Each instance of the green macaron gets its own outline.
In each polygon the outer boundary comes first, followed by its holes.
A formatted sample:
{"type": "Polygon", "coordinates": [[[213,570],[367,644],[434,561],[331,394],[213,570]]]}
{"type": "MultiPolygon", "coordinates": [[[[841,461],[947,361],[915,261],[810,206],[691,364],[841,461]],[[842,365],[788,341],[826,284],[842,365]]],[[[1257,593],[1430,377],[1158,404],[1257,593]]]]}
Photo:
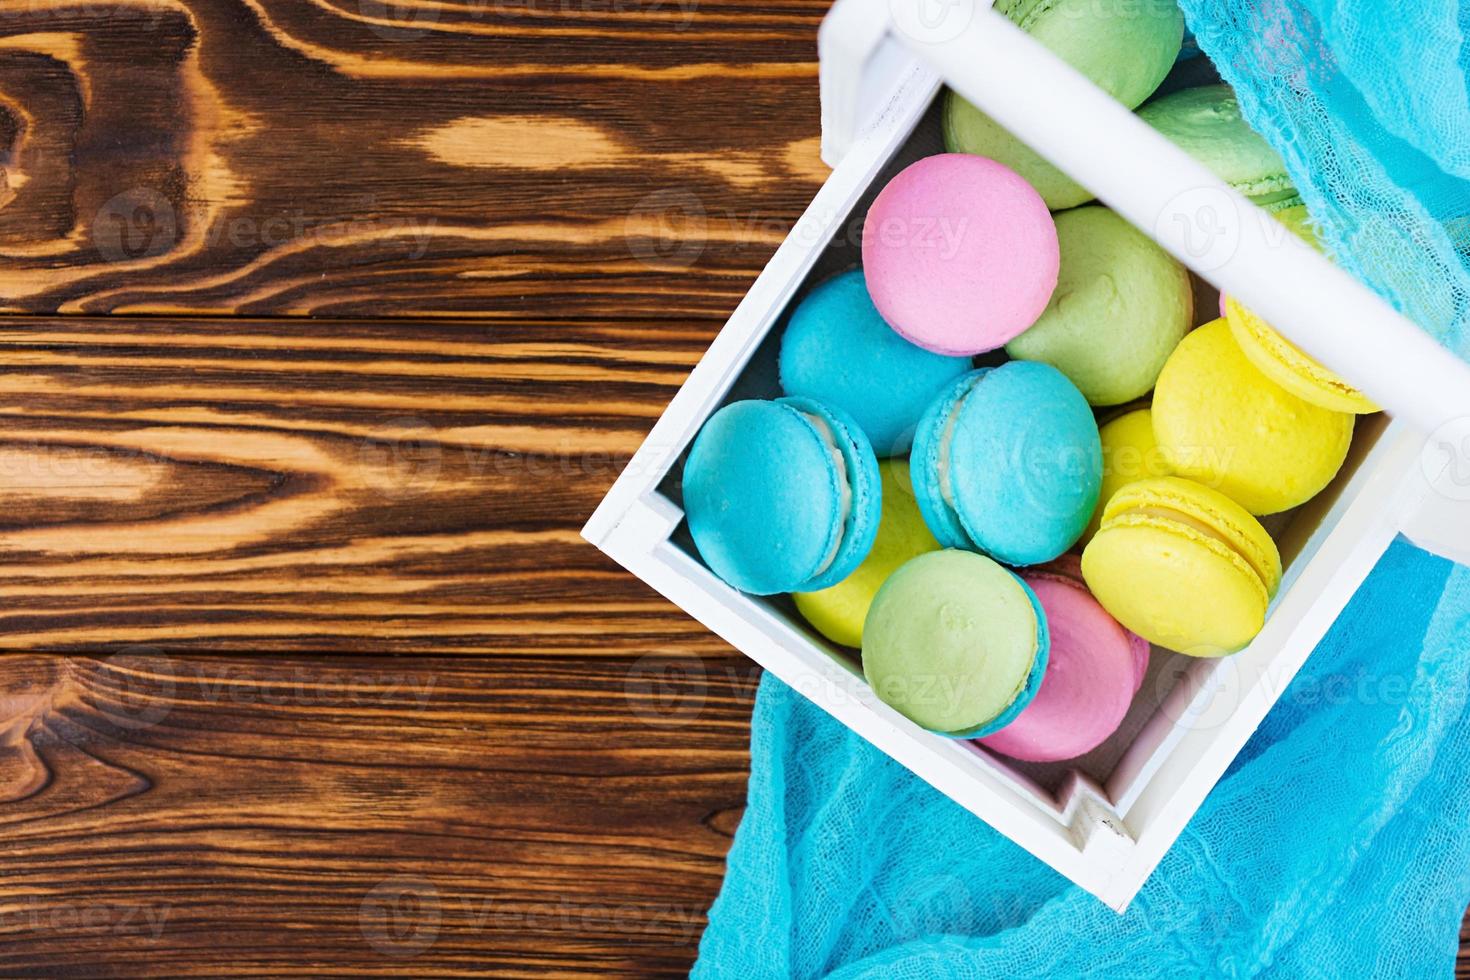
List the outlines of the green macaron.
{"type": "Polygon", "coordinates": [[[1282,158],[1244,119],[1233,91],[1227,85],[1215,85],[1182,90],[1161,98],[1138,110],[1139,117],[1206,166],[1222,180],[1259,205],[1269,207],[1296,198],[1297,194],[1282,158]]]}
{"type": "Polygon", "coordinates": [[[1151,390],[1168,357],[1193,324],[1193,291],[1187,270],[1145,235],[1111,210],[1101,206],[1086,206],[1055,215],[1061,258],[1058,284],[1047,308],[1036,323],[1005,346],[1012,359],[1046,362],[1061,371],[1095,407],[1127,403],[1151,390]]]}
{"type": "MultiPolygon", "coordinates": [[[[996,9],[1131,110],[1148,98],[1168,74],[1181,50],[1184,27],[1183,16],[1174,0],[999,0],[996,9]]],[[[942,122],[946,149],[989,157],[1017,172],[1040,193],[1051,210],[1062,210],[1087,202],[1095,196],[1065,175],[963,98],[950,91],[945,102],[942,122]]]]}
{"type": "Polygon", "coordinates": [[[979,738],[997,731],[1018,716],[1039,690],[1048,659],[1049,637],[1044,614],[1034,593],[1020,578],[986,557],[964,550],[933,551],[910,560],[889,577],[874,599],[864,624],[862,653],[865,676],[877,697],[926,730],[956,738],[979,738]]]}

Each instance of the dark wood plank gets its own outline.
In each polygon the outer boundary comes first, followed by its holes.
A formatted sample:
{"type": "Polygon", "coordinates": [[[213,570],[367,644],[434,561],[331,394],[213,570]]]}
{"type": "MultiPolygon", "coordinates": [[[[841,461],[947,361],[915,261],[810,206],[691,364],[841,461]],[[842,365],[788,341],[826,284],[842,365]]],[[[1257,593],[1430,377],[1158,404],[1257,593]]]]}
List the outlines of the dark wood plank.
{"type": "Polygon", "coordinates": [[[710,651],[721,645],[586,545],[577,532],[712,336],[714,324],[572,321],[491,325],[427,321],[396,324],[224,320],[0,320],[0,417],[0,648],[61,650],[160,642],[193,649],[461,652],[620,657],[666,647],[710,651]]]}
{"type": "Polygon", "coordinates": [[[479,974],[501,976],[681,976],[692,962],[707,907],[722,880],[723,858],[743,805],[747,724],[758,670],[732,654],[650,656],[636,661],[580,656],[554,661],[533,654],[492,659],[199,658],[141,647],[104,657],[6,657],[0,701],[0,824],[5,866],[0,882],[0,973],[7,975],[479,974]]]}
{"type": "Polygon", "coordinates": [[[1458,980],[1467,980],[1470,976],[1470,912],[1467,912],[1466,918],[1462,924],[1460,939],[1460,950],[1457,962],[1455,975],[1458,980]]]}
{"type": "Polygon", "coordinates": [[[0,312],[257,314],[665,318],[722,315],[732,307],[825,174],[817,155],[814,38],[825,0],[789,0],[772,4],[662,0],[570,6],[520,2],[447,4],[432,0],[187,0],[142,4],[132,0],[34,0],[0,7],[0,255],[5,257],[0,312]]]}

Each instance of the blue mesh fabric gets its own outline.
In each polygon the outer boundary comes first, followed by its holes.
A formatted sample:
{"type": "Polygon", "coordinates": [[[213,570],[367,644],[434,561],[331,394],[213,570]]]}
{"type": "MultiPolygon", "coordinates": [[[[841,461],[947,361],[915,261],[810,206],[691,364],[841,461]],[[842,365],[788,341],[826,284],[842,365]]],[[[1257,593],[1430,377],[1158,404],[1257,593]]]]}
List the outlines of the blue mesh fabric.
{"type": "Polygon", "coordinates": [[[1198,42],[1236,91],[1247,119],[1280,150],[1311,213],[1323,226],[1325,242],[1335,259],[1461,356],[1470,355],[1470,121],[1470,91],[1466,91],[1470,51],[1463,34],[1470,23],[1470,7],[1455,0],[1183,0],[1181,5],[1198,42]]]}
{"type": "Polygon", "coordinates": [[[1470,640],[1470,572],[1400,542],[1389,551],[1126,913],[1117,915],[932,789],[775,679],[763,680],[753,719],[750,803],[730,854],[728,874],[701,945],[695,978],[879,978],[1143,977],[1420,978],[1452,974],[1461,916],[1470,897],[1470,717],[1466,701],[1470,640]]]}
{"type": "MultiPolygon", "coordinates": [[[[728,875],[702,943],[695,977],[947,978],[952,977],[1426,977],[1452,974],[1459,927],[1470,893],[1470,681],[1470,573],[1398,541],[1385,557],[1124,916],[1116,915],[915,778],[773,678],[764,680],[754,712],[749,806],[729,857],[728,875]]],[[[1238,93],[1246,117],[1282,152],[1334,258],[1462,356],[1470,354],[1470,118],[1468,9],[1455,0],[1181,0],[1191,31],[1238,93]]]]}

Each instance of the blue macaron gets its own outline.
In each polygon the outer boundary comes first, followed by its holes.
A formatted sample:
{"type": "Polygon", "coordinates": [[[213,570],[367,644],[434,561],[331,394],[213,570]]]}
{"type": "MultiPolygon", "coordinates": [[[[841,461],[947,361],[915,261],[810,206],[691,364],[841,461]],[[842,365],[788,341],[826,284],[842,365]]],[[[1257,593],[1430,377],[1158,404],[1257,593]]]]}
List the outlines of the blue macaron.
{"type": "Polygon", "coordinates": [[[1101,488],[1102,455],[1096,420],[1083,394],[1057,369],[1039,362],[1015,361],[968,373],[933,401],[920,420],[911,458],[911,474],[921,513],[938,540],[946,546],[981,551],[1006,564],[1024,566],[1048,561],[1062,554],[1080,538],[1096,505],[1101,488]]]}
{"type": "Polygon", "coordinates": [[[683,470],[683,500],[689,528],[699,553],[711,570],[734,588],[756,595],[815,591],[830,587],[848,576],[870,552],[878,529],[882,489],[876,458],[864,433],[846,413],[809,399],[789,397],[770,401],[741,401],[727,405],[710,417],[695,440],[683,470]]]}
{"type": "Polygon", "coordinates": [[[887,325],[870,299],[861,270],[853,270],[824,281],[799,303],[792,313],[782,339],[779,360],[780,384],[787,395],[811,398],[847,412],[865,432],[879,457],[898,456],[910,451],[916,420],[936,395],[973,366],[969,358],[935,354],[910,343],[887,325]]]}

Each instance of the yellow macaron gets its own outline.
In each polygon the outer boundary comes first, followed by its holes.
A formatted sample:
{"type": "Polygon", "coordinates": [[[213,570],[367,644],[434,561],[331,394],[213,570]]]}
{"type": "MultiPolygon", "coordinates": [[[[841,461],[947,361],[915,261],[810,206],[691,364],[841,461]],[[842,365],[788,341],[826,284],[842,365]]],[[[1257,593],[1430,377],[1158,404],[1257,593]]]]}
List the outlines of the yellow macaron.
{"type": "Polygon", "coordinates": [[[880,521],[876,539],[866,559],[846,578],[834,586],[815,592],[794,594],[793,598],[799,612],[823,635],[834,642],[848,647],[861,648],[864,622],[876,593],[894,571],[914,557],[942,548],[926,525],[919,509],[910,480],[907,459],[896,458],[879,461],[882,500],[880,521]]]}
{"type": "Polygon", "coordinates": [[[1334,411],[1361,414],[1373,413],[1381,410],[1361,392],[1307,354],[1234,299],[1227,297],[1225,304],[1226,314],[1232,335],[1249,360],[1264,374],[1283,388],[1307,402],[1334,411]]]}
{"type": "MultiPolygon", "coordinates": [[[[1335,411],[1364,414],[1381,410],[1361,392],[1297,347],[1264,321],[1231,297],[1224,298],[1223,310],[1238,345],[1257,368],[1282,387],[1308,402],[1335,411]]],[[[1272,216],[1295,236],[1320,251],[1322,244],[1305,205],[1295,205],[1272,216]]]]}
{"type": "Polygon", "coordinates": [[[1152,405],[1154,433],[1169,471],[1217,489],[1255,515],[1278,513],[1304,503],[1325,488],[1342,466],[1351,441],[1355,415],[1330,410],[1301,399],[1263,374],[1242,351],[1225,320],[1219,319],[1196,329],[1179,344],[1160,374],[1152,405]]]}
{"type": "Polygon", "coordinates": [[[1097,507],[1080,543],[1084,546],[1098,530],[1104,509],[1111,498],[1120,488],[1136,480],[1170,475],[1154,434],[1151,410],[1147,408],[1140,408],[1114,418],[1101,426],[1099,432],[1103,457],[1103,478],[1097,507]]]}
{"type": "Polygon", "coordinates": [[[1213,657],[1235,652],[1249,643],[1262,628],[1269,605],[1281,581],[1282,569],[1278,548],[1258,521],[1228,497],[1188,479],[1168,477],[1135,481],[1119,490],[1105,508],[1101,528],[1082,554],[1082,571],[1086,584],[1105,609],[1125,627],[1155,644],[1193,656],[1213,657]]]}

